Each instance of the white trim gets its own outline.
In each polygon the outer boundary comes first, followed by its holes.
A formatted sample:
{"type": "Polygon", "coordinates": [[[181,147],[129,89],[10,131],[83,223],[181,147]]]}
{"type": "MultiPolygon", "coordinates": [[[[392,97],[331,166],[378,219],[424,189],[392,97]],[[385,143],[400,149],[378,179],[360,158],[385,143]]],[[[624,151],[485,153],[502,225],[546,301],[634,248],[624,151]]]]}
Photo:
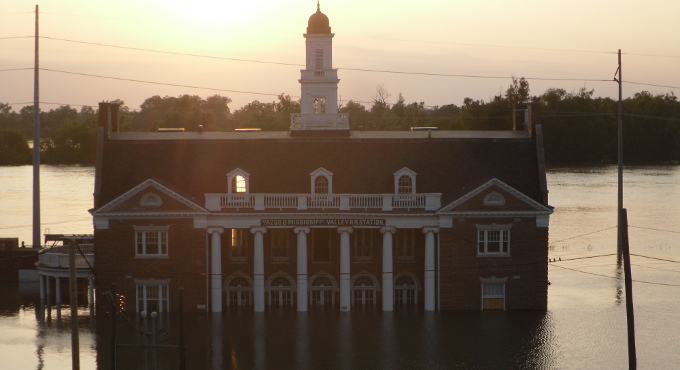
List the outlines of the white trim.
{"type": "Polygon", "coordinates": [[[114,216],[143,215],[147,215],[151,213],[138,212],[116,212],[111,210],[128,200],[137,194],[150,187],[154,188],[160,192],[176,200],[190,208],[192,212],[186,211],[156,212],[151,214],[180,214],[187,215],[208,214],[209,212],[204,208],[198,205],[152,179],[148,179],[106,204],[91,213],[94,216],[114,216]]]}
{"type": "Polygon", "coordinates": [[[496,213],[485,211],[478,211],[456,212],[454,209],[486,190],[494,186],[496,186],[520,200],[536,210],[534,211],[525,211],[515,212],[515,214],[522,213],[529,215],[544,214],[552,214],[553,210],[549,207],[542,204],[534,200],[496,178],[494,178],[461,197],[439,210],[437,214],[455,215],[472,214],[484,215],[485,214],[496,214],[496,213]]]}
{"type": "MultiPolygon", "coordinates": [[[[407,194],[417,194],[416,187],[416,177],[417,173],[406,167],[403,168],[394,173],[394,194],[399,194],[399,179],[403,176],[407,176],[411,178],[411,192],[407,194]]],[[[405,192],[400,194],[406,194],[405,192]]]]}

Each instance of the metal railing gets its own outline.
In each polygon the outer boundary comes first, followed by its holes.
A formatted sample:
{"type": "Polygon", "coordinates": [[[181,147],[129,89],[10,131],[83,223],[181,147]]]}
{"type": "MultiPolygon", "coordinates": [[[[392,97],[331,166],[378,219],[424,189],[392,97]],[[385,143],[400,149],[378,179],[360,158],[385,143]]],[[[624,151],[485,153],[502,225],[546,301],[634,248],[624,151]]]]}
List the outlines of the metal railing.
{"type": "MultiPolygon", "coordinates": [[[[39,254],[39,267],[62,268],[69,268],[69,246],[55,246],[39,254]]],[[[83,254],[83,255],[76,251],[75,262],[75,268],[89,268],[90,266],[94,267],[94,244],[80,244],[79,247],[83,254]]]]}

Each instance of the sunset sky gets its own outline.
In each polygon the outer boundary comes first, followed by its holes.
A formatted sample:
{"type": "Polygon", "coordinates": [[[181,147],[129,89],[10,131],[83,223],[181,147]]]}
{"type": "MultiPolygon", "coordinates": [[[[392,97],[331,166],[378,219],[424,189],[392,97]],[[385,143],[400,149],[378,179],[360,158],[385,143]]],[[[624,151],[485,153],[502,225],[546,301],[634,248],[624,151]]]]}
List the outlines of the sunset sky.
{"type": "MultiPolygon", "coordinates": [[[[680,93],[680,26],[676,18],[680,12],[680,0],[623,1],[603,0],[539,1],[467,1],[453,0],[393,1],[321,0],[321,10],[329,17],[334,39],[334,68],[338,68],[340,103],[350,100],[371,103],[378,85],[384,85],[393,104],[401,92],[407,102],[422,101],[427,105],[462,104],[464,97],[487,100],[504,91],[511,82],[511,76],[529,78],[532,96],[543,93],[547,88],[556,87],[572,92],[584,87],[595,90],[595,96],[618,97],[617,84],[612,81],[617,67],[617,49],[623,49],[624,97],[645,90],[657,94],[680,93]]],[[[68,104],[78,109],[83,105],[96,106],[99,101],[121,99],[134,110],[149,96],[210,95],[218,94],[232,98],[232,111],[253,100],[272,101],[282,92],[298,99],[301,90],[298,81],[305,60],[304,37],[309,16],[316,11],[316,0],[220,0],[119,0],[110,2],[86,0],[53,0],[40,3],[40,93],[41,109],[47,110],[68,104]]],[[[0,102],[10,103],[16,111],[33,101],[34,0],[4,0],[0,5],[0,102]]]]}

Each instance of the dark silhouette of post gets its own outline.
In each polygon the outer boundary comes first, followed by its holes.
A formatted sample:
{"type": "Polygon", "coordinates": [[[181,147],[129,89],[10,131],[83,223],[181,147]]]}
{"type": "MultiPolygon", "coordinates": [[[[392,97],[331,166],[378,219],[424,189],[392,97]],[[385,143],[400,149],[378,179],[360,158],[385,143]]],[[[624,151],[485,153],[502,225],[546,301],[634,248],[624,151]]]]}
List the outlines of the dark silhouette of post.
{"type": "Polygon", "coordinates": [[[73,239],[69,239],[69,274],[70,272],[69,285],[70,311],[70,320],[72,355],[72,370],[80,370],[79,355],[79,343],[78,324],[77,301],[77,283],[75,253],[76,243],[73,239]]]}

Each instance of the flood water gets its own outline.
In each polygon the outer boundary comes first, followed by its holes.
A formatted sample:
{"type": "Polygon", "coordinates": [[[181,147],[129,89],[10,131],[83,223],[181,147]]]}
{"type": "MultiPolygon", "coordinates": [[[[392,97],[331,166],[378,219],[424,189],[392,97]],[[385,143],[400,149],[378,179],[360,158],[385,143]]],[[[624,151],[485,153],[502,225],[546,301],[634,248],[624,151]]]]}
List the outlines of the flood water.
{"type": "MultiPolygon", "coordinates": [[[[449,312],[396,311],[391,313],[370,310],[343,313],[333,310],[299,313],[292,311],[259,313],[231,312],[218,315],[185,315],[187,368],[298,369],[371,369],[382,368],[405,369],[620,369],[628,366],[625,297],[621,272],[616,265],[616,166],[554,169],[549,171],[550,204],[556,208],[550,222],[550,257],[558,260],[549,265],[549,311],[449,312]]],[[[676,369],[680,363],[680,314],[677,309],[680,303],[680,166],[650,166],[625,169],[625,205],[629,214],[638,362],[639,369],[676,369]]],[[[0,288],[0,356],[2,369],[63,369],[71,366],[68,306],[63,304],[61,321],[53,308],[42,322],[34,310],[39,298],[37,284],[1,283],[0,288]]],[[[88,210],[91,206],[93,168],[84,167],[42,167],[43,195],[43,224],[53,233],[92,233],[88,210]]],[[[0,237],[17,237],[31,244],[31,167],[0,167],[0,237]]],[[[111,323],[107,315],[90,318],[87,306],[79,307],[81,369],[111,368],[111,323]]],[[[139,317],[119,317],[116,325],[118,344],[156,343],[175,347],[179,342],[178,317],[160,317],[155,323],[157,336],[143,336],[144,327],[139,317]]],[[[174,347],[160,348],[156,351],[119,347],[116,355],[117,369],[177,369],[181,353],[174,347]]]]}

